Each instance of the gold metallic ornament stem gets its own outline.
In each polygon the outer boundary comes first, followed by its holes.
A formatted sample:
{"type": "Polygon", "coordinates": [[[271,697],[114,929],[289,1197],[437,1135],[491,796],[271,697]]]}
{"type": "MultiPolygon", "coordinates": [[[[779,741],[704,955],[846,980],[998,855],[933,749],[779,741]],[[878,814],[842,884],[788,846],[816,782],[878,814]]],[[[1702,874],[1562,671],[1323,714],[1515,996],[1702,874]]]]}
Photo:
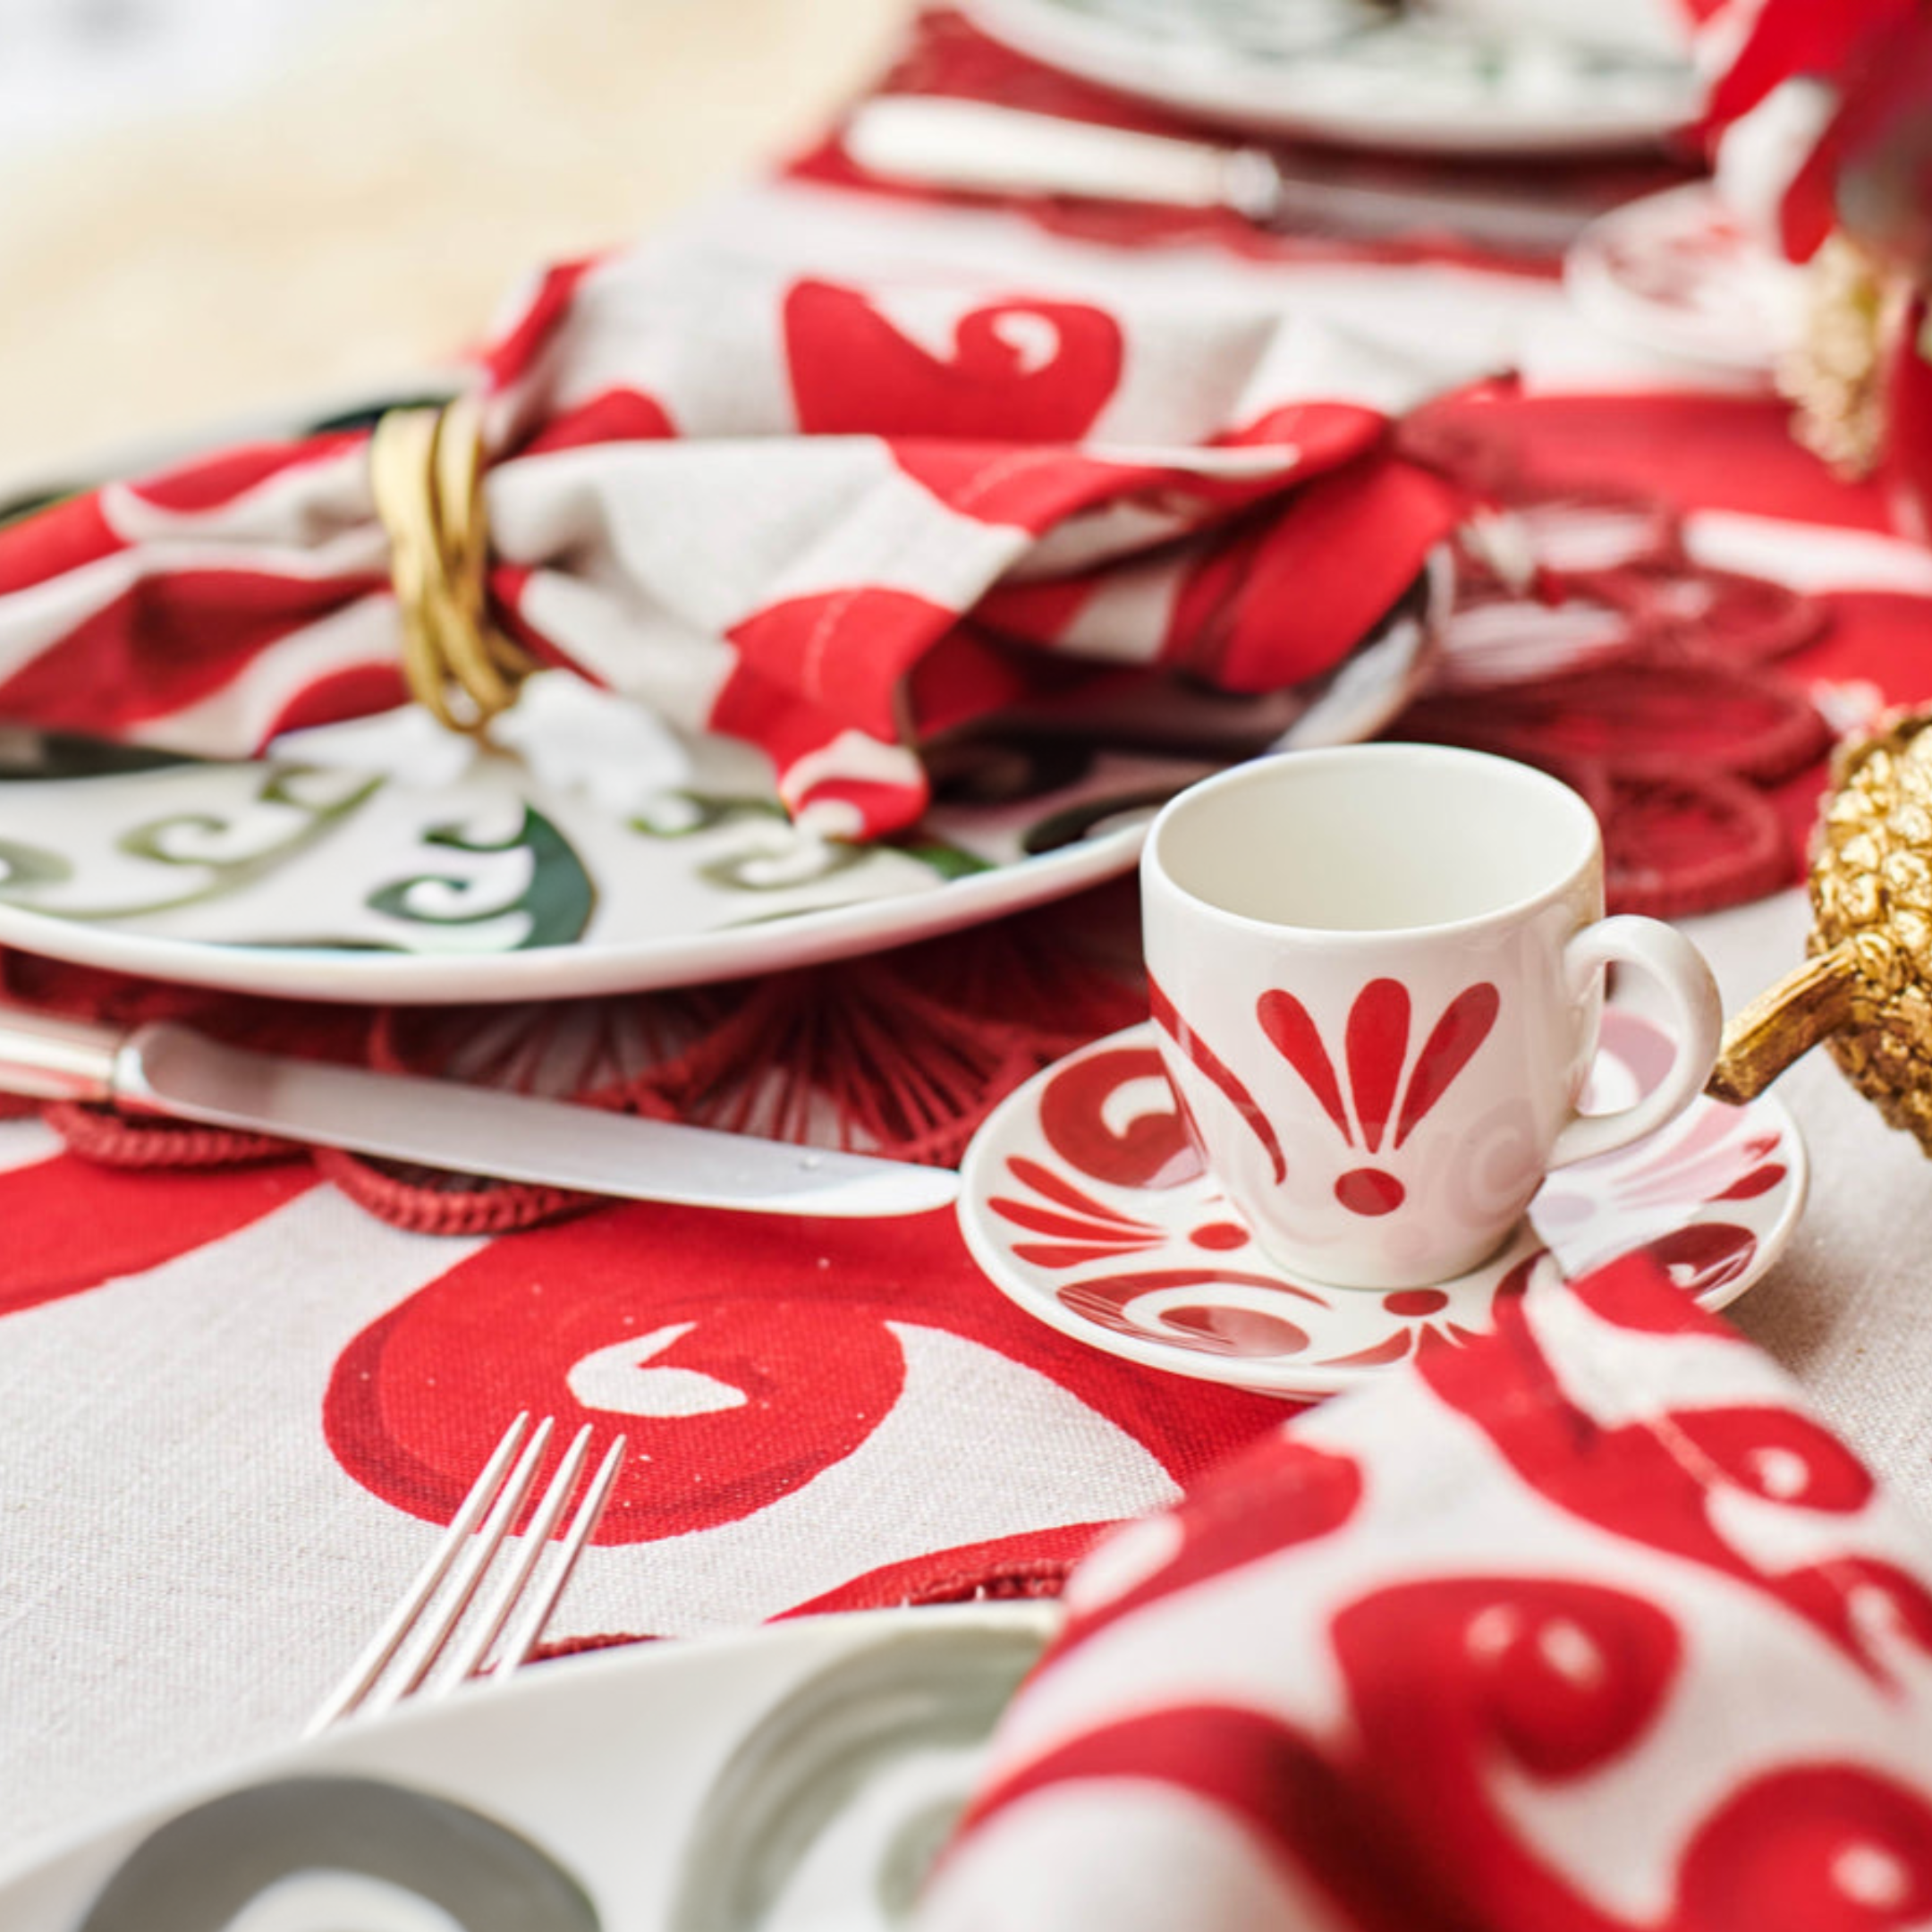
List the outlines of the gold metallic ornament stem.
{"type": "Polygon", "coordinates": [[[1909,277],[1892,274],[1842,231],[1835,231],[1816,252],[1803,273],[1801,328],[1777,360],[1774,377],[1780,393],[1797,407],[1793,430],[1799,441],[1847,478],[1866,478],[1877,466],[1885,434],[1885,379],[1889,342],[1900,325],[1910,293],[1909,277]]]}
{"type": "Polygon", "coordinates": [[[482,487],[481,410],[473,397],[462,395],[445,407],[392,410],[379,419],[370,442],[370,476],[376,507],[391,541],[392,573],[401,624],[402,669],[413,696],[449,729],[478,733],[511,704],[535,662],[489,623],[487,595],[487,532],[482,487]]]}
{"type": "Polygon", "coordinates": [[[1850,1021],[1860,974],[1855,947],[1848,942],[1815,956],[1741,1010],[1726,1026],[1716,1066],[1704,1089],[1710,1097],[1736,1105],[1756,1097],[1795,1060],[1850,1021]]]}

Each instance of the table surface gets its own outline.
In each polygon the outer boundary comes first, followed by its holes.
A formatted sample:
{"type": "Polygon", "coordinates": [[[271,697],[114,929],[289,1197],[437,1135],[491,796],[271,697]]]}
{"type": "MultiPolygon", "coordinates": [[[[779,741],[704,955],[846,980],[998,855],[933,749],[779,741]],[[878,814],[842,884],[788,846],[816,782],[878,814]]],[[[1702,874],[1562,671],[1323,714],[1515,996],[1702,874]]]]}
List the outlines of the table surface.
{"type": "Polygon", "coordinates": [[[0,305],[0,475],[12,478],[309,399],[377,390],[436,364],[473,336],[533,263],[614,245],[729,179],[801,146],[880,68],[913,0],[419,0],[404,10],[360,0],[128,0],[116,13],[134,52],[102,50],[111,77],[146,60],[160,76],[106,93],[76,51],[84,10],[49,6],[11,38],[0,97],[0,159],[30,191],[0,196],[0,286],[35,291],[33,302],[0,305]],[[66,116],[6,109],[55,94],[71,104],[66,116]]]}
{"type": "MultiPolygon", "coordinates": [[[[10,470],[65,463],[90,446],[414,369],[466,331],[525,262],[632,227],[803,133],[871,69],[904,9],[889,0],[747,0],[747,5],[436,0],[401,40],[392,19],[267,91],[182,124],[119,131],[76,148],[0,214],[0,282],[40,289],[42,301],[0,309],[0,450],[10,470]],[[323,158],[345,116],[357,127],[360,174],[323,158]],[[418,116],[402,77],[428,64],[442,106],[418,116]],[[445,111],[466,79],[491,106],[487,116],[445,111]]],[[[0,1615],[0,1855],[175,1775],[286,1737],[369,1620],[355,1540],[330,1541],[344,1504],[338,1471],[318,1473],[313,1491],[270,1500],[236,1474],[250,1452],[242,1426],[287,1391],[230,1388],[167,1447],[209,1468],[207,1508],[162,1538],[139,1616],[114,1606],[150,1441],[115,1395],[116,1374],[182,1378],[238,1320],[224,1302],[244,1277],[286,1297],[277,1320],[340,1339],[451,1262],[451,1248],[381,1227],[323,1189],[279,1235],[335,1255],[343,1285],[333,1307],[309,1292],[284,1244],[227,1250],[218,1280],[192,1255],[148,1278],[144,1293],[175,1298],[184,1324],[170,1360],[117,1358],[111,1310],[100,1314],[82,1361],[53,1317],[19,1335],[16,1377],[45,1356],[46,1410],[0,1434],[0,1530],[11,1599],[0,1615]],[[281,1602],[248,1601],[245,1564],[221,1553],[280,1536],[274,1508],[303,1517],[296,1541],[309,1575],[281,1602]],[[33,1432],[56,1424],[83,1459],[33,1432]],[[299,1651],[314,1667],[276,1667],[299,1651]]],[[[1932,1326],[1919,1306],[1932,1230],[1932,1174],[1911,1140],[1889,1131],[1819,1055],[1783,1082],[1813,1160],[1811,1203],[1790,1252],[1732,1318],[1799,1376],[1828,1417],[1902,1496],[1932,1511],[1932,1326]]],[[[1799,956],[1808,918],[1801,894],[1686,921],[1734,1006],[1799,956]]],[[[1164,1499],[1153,1479],[1112,1498],[1121,1513],[1164,1499]]],[[[38,1127],[14,1125],[0,1154],[17,1160],[38,1127]]]]}
{"type": "MultiPolygon", "coordinates": [[[[1923,1307],[1932,1234],[1932,1174],[1914,1140],[1887,1128],[1821,1053],[1793,1067],[1775,1089],[1800,1124],[1813,1167],[1807,1210],[1784,1258],[1729,1318],[1797,1375],[1830,1421],[1901,1495],[1932,1521],[1932,1325],[1923,1307]]],[[[1729,1011],[1777,978],[1802,953],[1809,906],[1795,890],[1751,905],[1682,923],[1714,965],[1729,1011]]]]}

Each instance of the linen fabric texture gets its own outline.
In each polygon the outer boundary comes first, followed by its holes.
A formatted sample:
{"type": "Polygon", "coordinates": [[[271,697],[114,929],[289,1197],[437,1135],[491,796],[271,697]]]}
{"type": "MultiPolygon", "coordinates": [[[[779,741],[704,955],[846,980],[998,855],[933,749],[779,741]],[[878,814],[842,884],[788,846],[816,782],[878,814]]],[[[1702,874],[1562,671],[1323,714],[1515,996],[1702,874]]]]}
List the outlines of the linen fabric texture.
{"type": "MultiPolygon", "coordinates": [[[[1375,345],[1258,290],[1118,280],[1106,294],[962,267],[818,276],[733,251],[725,234],[694,235],[538,275],[468,374],[484,398],[492,614],[542,665],[568,666],[688,732],[721,731],[766,751],[793,816],[827,836],[869,838],[910,826],[928,801],[919,744],[1067,688],[1070,659],[1098,676],[1184,676],[1241,693],[1292,686],[1331,670],[1396,602],[1460,515],[1462,491],[1393,449],[1394,421],[1472,371],[1375,345]]],[[[366,427],[224,452],[74,497],[0,530],[0,716],[203,756],[251,756],[280,733],[406,702],[386,536],[374,512],[366,427]]]]}
{"type": "Polygon", "coordinates": [[[1409,1370],[1302,1416],[1202,1482],[1176,1509],[1114,1532],[1070,1578],[1068,1625],[1003,1720],[984,1786],[928,1892],[920,1932],[1172,1926],[1178,1910],[1196,1932],[1467,1932],[1872,1928],[1922,1923],[1932,1903],[1932,1545],[1769,1360],[1691,1302],[1654,1265],[1632,1259],[1504,1307],[1494,1339],[1424,1352],[1409,1370]]]}

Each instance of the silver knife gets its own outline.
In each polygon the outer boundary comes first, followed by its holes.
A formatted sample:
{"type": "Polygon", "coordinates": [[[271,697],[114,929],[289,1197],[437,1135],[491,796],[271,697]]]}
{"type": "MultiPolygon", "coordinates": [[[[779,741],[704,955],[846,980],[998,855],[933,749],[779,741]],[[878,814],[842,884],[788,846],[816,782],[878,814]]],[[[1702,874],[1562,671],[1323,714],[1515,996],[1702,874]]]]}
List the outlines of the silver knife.
{"type": "Polygon", "coordinates": [[[179,1024],[155,1021],[127,1030],[0,1006],[0,1090],[41,1098],[97,1102],[485,1176],[572,1188],[596,1194],[775,1214],[869,1218],[918,1213],[952,1204],[958,1191],[954,1171],[800,1146],[432,1079],[318,1063],[230,1046],[179,1024]]]}
{"type": "Polygon", "coordinates": [[[968,100],[921,96],[885,96],[858,107],[839,132],[841,144],[858,166],[880,176],[957,191],[1140,201],[1182,208],[1228,208],[1259,227],[1370,239],[1389,237],[1427,227],[1453,229],[1468,241],[1537,254],[1561,254],[1597,211],[1534,198],[1462,190],[1381,188],[1296,174],[1264,148],[1175,139],[968,100]]]}

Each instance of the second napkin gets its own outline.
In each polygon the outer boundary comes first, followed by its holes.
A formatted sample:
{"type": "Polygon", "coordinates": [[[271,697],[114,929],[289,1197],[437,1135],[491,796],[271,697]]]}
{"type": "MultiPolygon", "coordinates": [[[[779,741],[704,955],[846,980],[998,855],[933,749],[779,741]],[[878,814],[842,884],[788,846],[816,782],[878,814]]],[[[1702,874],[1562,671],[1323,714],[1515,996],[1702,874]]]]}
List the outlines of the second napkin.
{"type": "MultiPolygon", "coordinates": [[[[1341,334],[1276,295],[1125,261],[1105,290],[935,265],[808,274],[758,258],[699,222],[678,239],[539,275],[469,371],[481,402],[490,616],[540,664],[566,665],[644,704],[677,727],[746,738],[771,756],[787,806],[824,835],[866,838],[910,825],[927,800],[920,741],[1024,701],[1051,659],[1154,669],[1244,693],[1291,685],[1331,669],[1400,597],[1457,516],[1457,492],[1391,451],[1390,425],[1453,377],[1341,334]]],[[[0,529],[0,717],[208,756],[250,756],[283,731],[385,709],[405,699],[388,543],[372,496],[367,428],[248,445],[79,496],[0,529]]]]}
{"type": "Polygon", "coordinates": [[[1169,1928],[1237,1932],[1864,1932],[1924,1923],[1932,1904],[1932,1570],[1924,1535],[1807,1408],[1784,1373],[1641,1260],[1501,1307],[1498,1335],[1465,1350],[1440,1348],[1374,1389],[1321,1406],[1206,1480],[1180,1508],[1114,1533],[1069,1580],[1067,1630],[1002,1723],[987,1784],[928,1896],[921,1932],[1169,1928]]]}

